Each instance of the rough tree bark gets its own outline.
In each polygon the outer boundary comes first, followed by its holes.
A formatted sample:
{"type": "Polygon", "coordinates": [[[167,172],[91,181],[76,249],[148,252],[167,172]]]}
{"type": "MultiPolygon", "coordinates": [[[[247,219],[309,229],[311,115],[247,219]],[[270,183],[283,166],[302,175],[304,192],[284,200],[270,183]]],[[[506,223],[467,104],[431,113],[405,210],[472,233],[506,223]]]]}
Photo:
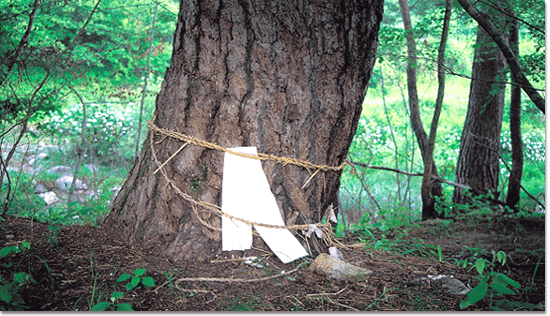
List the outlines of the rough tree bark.
{"type": "MultiPolygon", "coordinates": [[[[154,123],[159,127],[172,130],[226,147],[257,146],[260,153],[299,159],[322,165],[338,166],[343,162],[355,132],[368,82],[374,65],[379,25],[382,18],[382,0],[355,1],[351,0],[277,1],[182,1],[175,34],[172,61],[157,99],[154,123]]],[[[206,260],[221,252],[221,233],[202,224],[194,213],[190,204],[178,196],[159,172],[153,154],[163,163],[182,147],[183,142],[149,132],[146,142],[113,206],[104,226],[118,229],[130,242],[159,248],[162,254],[177,260],[206,260]]],[[[320,172],[304,187],[314,170],[271,162],[263,162],[263,167],[287,225],[320,222],[327,208],[336,198],[341,171],[320,172]]],[[[224,153],[189,144],[164,166],[168,175],[181,190],[198,200],[220,205],[224,153]]],[[[219,228],[221,220],[218,216],[201,213],[204,221],[219,228]]],[[[311,246],[315,252],[323,251],[323,245],[318,241],[311,246]]]]}
{"type": "MultiPolygon", "coordinates": [[[[480,25],[478,31],[473,65],[468,108],[461,139],[456,175],[456,182],[472,188],[483,194],[490,193],[497,194],[499,175],[499,150],[503,113],[505,87],[502,83],[507,67],[505,58],[492,39],[480,25]]],[[[502,13],[495,10],[490,10],[494,23],[499,25],[501,30],[505,30],[506,20],[502,13]]],[[[470,200],[459,188],[455,188],[453,195],[453,202],[463,204],[470,200]]]]}

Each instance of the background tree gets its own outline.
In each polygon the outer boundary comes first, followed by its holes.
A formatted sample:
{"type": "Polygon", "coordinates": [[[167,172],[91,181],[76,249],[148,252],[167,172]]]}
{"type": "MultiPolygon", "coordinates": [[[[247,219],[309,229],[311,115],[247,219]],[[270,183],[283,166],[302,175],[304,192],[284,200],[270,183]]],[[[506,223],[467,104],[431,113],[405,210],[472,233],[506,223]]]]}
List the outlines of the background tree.
{"type": "MultiPolygon", "coordinates": [[[[406,66],[409,113],[412,128],[417,140],[424,164],[425,170],[430,170],[430,174],[438,177],[437,168],[434,160],[429,158],[428,149],[428,136],[425,131],[421,120],[417,86],[416,72],[418,65],[416,43],[411,20],[409,5],[407,0],[399,0],[399,4],[404,26],[406,40],[407,54],[408,58],[406,66]],[[430,164],[429,169],[426,169],[426,164],[430,164]]],[[[437,214],[429,196],[434,197],[442,196],[442,190],[441,183],[437,181],[429,181],[429,192],[422,192],[423,199],[422,214],[423,219],[436,218],[440,216],[437,214]]]]}
{"type": "MultiPolygon", "coordinates": [[[[255,2],[181,1],[172,59],[157,101],[154,124],[161,128],[173,130],[226,147],[257,146],[258,152],[304,160],[317,164],[337,166],[343,162],[357,125],[367,84],[374,64],[379,24],[382,18],[382,1],[285,1],[255,2]]],[[[106,224],[121,231],[125,239],[145,245],[165,245],[164,254],[175,259],[194,259],[205,260],[221,250],[220,233],[202,225],[201,220],[219,227],[220,218],[208,213],[199,219],[192,209],[194,205],[180,199],[172,188],[177,187],[197,200],[219,205],[222,179],[223,154],[191,144],[163,166],[171,181],[171,187],[161,172],[154,173],[158,167],[155,158],[162,162],[167,161],[184,143],[151,132],[125,184],[116,199],[106,224]]],[[[335,202],[341,171],[320,172],[305,185],[312,175],[302,167],[265,162],[263,166],[272,190],[284,213],[283,217],[287,225],[319,222],[330,204],[335,202]]],[[[315,252],[323,250],[318,241],[311,244],[315,252]]]]}
{"type": "MultiPolygon", "coordinates": [[[[533,86],[526,76],[520,64],[518,56],[515,55],[507,40],[507,36],[503,36],[499,31],[500,28],[492,21],[491,17],[475,6],[467,0],[457,0],[471,17],[475,19],[479,24],[487,33],[491,37],[502,52],[508,63],[512,72],[516,75],[516,80],[538,109],[544,113],[545,111],[545,103],[544,99],[533,86]]],[[[497,11],[502,14],[502,10],[500,7],[504,4],[500,2],[488,2],[490,6],[497,7],[497,11]]]]}
{"type": "Polygon", "coordinates": [[[452,0],[446,0],[445,5],[445,14],[443,20],[442,34],[438,50],[437,64],[438,84],[438,88],[430,130],[426,152],[426,157],[424,161],[424,170],[421,190],[421,194],[423,203],[422,212],[422,219],[425,220],[440,217],[444,217],[444,214],[438,214],[435,208],[435,200],[436,196],[433,196],[431,188],[436,181],[432,178],[432,174],[438,176],[434,169],[432,173],[434,163],[434,159],[433,155],[435,146],[436,134],[442,109],[445,92],[445,52],[451,16],[452,6],[452,0]]]}
{"type": "MultiPolygon", "coordinates": [[[[521,181],[523,170],[523,146],[521,136],[521,88],[517,79],[517,75],[512,72],[511,77],[512,84],[510,87],[511,91],[510,96],[510,134],[512,154],[512,166],[510,172],[508,183],[508,189],[506,197],[506,204],[511,207],[514,207],[519,202],[520,198],[521,181]]],[[[512,18],[510,22],[510,39],[509,37],[510,46],[516,56],[519,56],[519,23],[517,19],[512,18]]],[[[507,12],[513,13],[510,7],[507,12]]]]}
{"type": "MultiPolygon", "coordinates": [[[[456,182],[467,186],[473,189],[476,195],[491,193],[498,197],[500,136],[502,124],[505,86],[504,81],[507,67],[505,58],[492,39],[480,25],[478,29],[469,98],[468,109],[462,133],[460,149],[456,172],[456,182]]],[[[507,20],[502,12],[486,6],[483,10],[492,17],[493,23],[497,24],[500,30],[507,30],[507,20]]],[[[468,199],[461,188],[455,188],[453,198],[454,203],[466,203],[468,199]]]]}

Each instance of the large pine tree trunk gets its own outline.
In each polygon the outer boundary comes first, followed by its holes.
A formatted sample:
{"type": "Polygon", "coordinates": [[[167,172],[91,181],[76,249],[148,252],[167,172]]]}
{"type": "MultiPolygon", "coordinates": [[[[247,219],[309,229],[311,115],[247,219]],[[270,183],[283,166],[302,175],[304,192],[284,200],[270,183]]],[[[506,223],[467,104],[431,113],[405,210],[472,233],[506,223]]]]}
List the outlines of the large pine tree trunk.
{"type": "MultiPolygon", "coordinates": [[[[456,182],[474,189],[476,194],[497,193],[499,177],[499,161],[500,137],[503,115],[504,96],[505,88],[501,82],[505,81],[506,61],[503,55],[491,38],[482,28],[478,27],[476,46],[472,71],[472,77],[467,114],[462,134],[456,174],[456,182]]],[[[460,188],[455,188],[452,200],[456,203],[465,203],[470,201],[460,188]]],[[[501,30],[505,30],[505,18],[495,10],[491,10],[493,19],[501,25],[501,30]]]]}
{"type": "MultiPolygon", "coordinates": [[[[154,124],[161,128],[175,131],[225,147],[256,146],[261,153],[298,159],[321,165],[338,166],[344,161],[358,122],[366,89],[374,65],[378,30],[382,15],[382,0],[354,1],[350,0],[332,1],[182,1],[175,34],[172,60],[156,103],[154,124]]],[[[158,166],[154,156],[162,163],[170,158],[183,145],[181,141],[150,132],[142,150],[121,191],[114,202],[111,214],[105,223],[106,227],[117,227],[130,242],[161,248],[163,254],[177,260],[186,259],[206,260],[221,252],[221,233],[204,225],[193,212],[192,205],[177,194],[160,172],[154,173],[158,166]]],[[[267,161],[262,163],[271,188],[282,211],[286,225],[320,222],[328,206],[335,201],[341,171],[321,171],[304,187],[314,170],[267,161]]],[[[175,185],[194,199],[220,205],[224,153],[189,144],[163,166],[175,185]]],[[[202,222],[220,228],[221,217],[202,211],[202,222]]],[[[316,243],[314,251],[322,251],[322,244],[316,243]]]]}

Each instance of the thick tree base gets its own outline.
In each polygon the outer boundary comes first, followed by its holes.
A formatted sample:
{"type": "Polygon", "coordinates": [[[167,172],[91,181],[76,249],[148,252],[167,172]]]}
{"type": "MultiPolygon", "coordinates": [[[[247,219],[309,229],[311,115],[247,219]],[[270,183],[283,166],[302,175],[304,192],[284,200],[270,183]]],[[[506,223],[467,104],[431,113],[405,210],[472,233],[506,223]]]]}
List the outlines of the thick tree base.
{"type": "MultiPolygon", "coordinates": [[[[325,166],[338,167],[343,163],[356,130],[368,82],[374,65],[379,26],[382,19],[383,0],[296,1],[276,0],[267,2],[245,1],[182,1],[175,32],[172,59],[157,99],[154,123],[159,129],[150,130],[140,155],[115,201],[106,224],[117,228],[128,242],[138,245],[157,247],[160,255],[177,260],[192,260],[205,261],[221,253],[221,232],[212,228],[221,228],[220,206],[223,175],[223,152],[174,135],[184,135],[225,148],[256,146],[259,153],[325,166]],[[170,132],[164,135],[160,129],[170,132]]],[[[263,161],[262,166],[271,190],[281,211],[281,216],[286,226],[316,224],[321,222],[328,207],[336,202],[342,169],[321,170],[315,167],[292,164],[285,161],[263,161]]],[[[304,241],[297,231],[295,235],[313,255],[326,251],[326,245],[314,239],[304,241]]]]}

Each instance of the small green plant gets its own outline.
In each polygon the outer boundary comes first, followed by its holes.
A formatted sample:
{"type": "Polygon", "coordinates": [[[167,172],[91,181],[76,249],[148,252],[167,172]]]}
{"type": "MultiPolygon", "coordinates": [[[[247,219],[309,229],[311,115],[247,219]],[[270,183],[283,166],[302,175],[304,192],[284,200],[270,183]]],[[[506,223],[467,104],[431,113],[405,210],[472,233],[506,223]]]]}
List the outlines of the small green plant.
{"type": "MultiPolygon", "coordinates": [[[[221,309],[225,311],[257,311],[262,309],[261,304],[261,300],[258,296],[242,297],[240,296],[233,299],[224,299],[221,309]]],[[[295,307],[298,309],[298,306],[295,307]]]]}
{"type": "Polygon", "coordinates": [[[492,305],[493,298],[505,295],[517,295],[521,285],[509,277],[502,273],[493,271],[495,264],[495,260],[503,266],[506,261],[506,256],[505,252],[501,251],[496,252],[492,251],[493,257],[492,262],[482,258],[477,259],[470,269],[475,268],[482,277],[479,284],[467,294],[467,299],[460,302],[460,308],[463,309],[475,304],[487,297],[491,300],[491,309],[495,311],[522,310],[533,310],[537,306],[527,302],[521,302],[511,301],[505,298],[499,300],[492,305]],[[492,271],[484,275],[487,268],[492,271]]]}
{"type": "MultiPolygon", "coordinates": [[[[139,289],[141,284],[148,288],[155,286],[155,283],[153,278],[149,276],[145,276],[146,269],[136,269],[133,273],[133,275],[128,273],[123,273],[117,280],[117,282],[124,282],[130,280],[125,286],[126,291],[129,291],[135,288],[139,289]]],[[[111,293],[109,301],[100,301],[96,304],[91,307],[91,311],[104,311],[108,310],[125,311],[133,311],[131,304],[127,303],[117,303],[117,299],[120,299],[126,292],[116,291],[111,293]]]]}
{"type": "Polygon", "coordinates": [[[122,297],[125,293],[123,292],[112,292],[111,296],[109,301],[101,301],[94,305],[91,309],[91,311],[104,311],[108,310],[121,311],[134,311],[131,304],[127,303],[116,303],[116,300],[122,297]]]}
{"type": "Polygon", "coordinates": [[[51,247],[55,246],[57,249],[59,245],[58,242],[58,236],[59,230],[61,227],[60,225],[56,225],[52,223],[50,223],[48,229],[48,240],[47,238],[48,243],[51,247]]]}
{"type": "Polygon", "coordinates": [[[139,283],[149,288],[155,286],[154,279],[150,276],[145,276],[146,269],[136,269],[132,275],[128,273],[123,273],[116,281],[119,282],[129,281],[125,286],[126,290],[129,291],[137,287],[140,288],[139,283]]]}
{"type": "Polygon", "coordinates": [[[437,245],[438,257],[439,261],[441,262],[443,260],[443,256],[442,252],[441,247],[440,245],[437,245]]]}
{"type": "MultiPolygon", "coordinates": [[[[20,294],[19,295],[20,286],[28,282],[36,283],[36,282],[31,275],[25,272],[15,272],[12,282],[0,276],[0,310],[3,311],[22,310],[29,307],[24,305],[24,301],[20,294]]],[[[0,249],[0,259],[17,253],[21,253],[29,249],[30,249],[30,244],[24,240],[21,245],[7,246],[0,249]]],[[[10,263],[2,264],[2,267],[6,268],[10,268],[14,265],[11,261],[10,263]]]]}

